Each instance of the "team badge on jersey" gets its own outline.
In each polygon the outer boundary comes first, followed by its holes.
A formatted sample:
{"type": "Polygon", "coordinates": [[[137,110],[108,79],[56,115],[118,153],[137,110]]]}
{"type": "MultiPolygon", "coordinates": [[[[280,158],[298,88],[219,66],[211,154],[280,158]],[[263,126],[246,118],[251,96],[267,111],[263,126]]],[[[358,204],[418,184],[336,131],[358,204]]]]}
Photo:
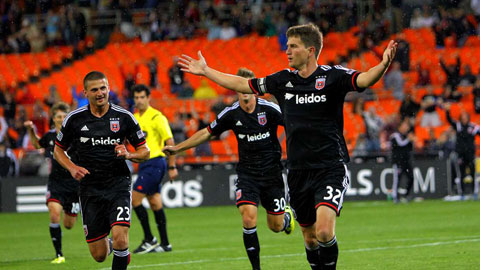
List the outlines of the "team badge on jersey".
{"type": "Polygon", "coordinates": [[[327,79],[323,78],[318,78],[316,79],[315,88],[318,90],[320,90],[324,88],[325,86],[325,80],[327,79]]]}
{"type": "Polygon", "coordinates": [[[267,123],[267,119],[265,114],[264,113],[262,114],[257,115],[258,117],[258,123],[263,126],[264,125],[267,123]]]}
{"type": "Polygon", "coordinates": [[[115,120],[116,121],[110,121],[110,128],[112,132],[118,132],[120,129],[119,121],[115,120]]]}
{"type": "Polygon", "coordinates": [[[88,229],[87,225],[83,225],[84,232],[85,236],[88,236],[88,229]]]}
{"type": "Polygon", "coordinates": [[[238,200],[242,197],[242,193],[241,189],[238,189],[236,192],[236,200],[238,200]]]}

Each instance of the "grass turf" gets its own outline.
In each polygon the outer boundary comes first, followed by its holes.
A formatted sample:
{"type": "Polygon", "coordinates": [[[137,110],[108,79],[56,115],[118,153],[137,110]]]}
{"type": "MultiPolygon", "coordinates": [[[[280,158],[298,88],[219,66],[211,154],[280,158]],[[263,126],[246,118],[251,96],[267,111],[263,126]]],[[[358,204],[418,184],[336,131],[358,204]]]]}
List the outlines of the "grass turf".
{"type": "MultiPolygon", "coordinates": [[[[476,269],[480,264],[480,257],[478,253],[480,249],[480,202],[473,201],[457,202],[446,202],[435,200],[416,203],[394,205],[388,202],[347,202],[341,216],[337,221],[337,238],[339,242],[340,253],[338,269],[476,269]]],[[[210,270],[223,269],[251,269],[243,246],[241,219],[237,209],[233,206],[167,209],[168,231],[173,252],[133,255],[129,269],[206,269],[210,270]]],[[[49,234],[47,213],[10,214],[0,213],[0,269],[110,269],[112,256],[102,263],[96,263],[90,256],[80,221],[70,231],[63,228],[63,251],[66,258],[66,264],[56,265],[50,264],[54,251],[49,234]]],[[[261,262],[263,270],[300,269],[309,269],[305,256],[301,233],[298,227],[292,235],[278,234],[269,231],[266,225],[265,211],[260,207],[257,227],[261,248],[261,262]]],[[[138,221],[134,215],[130,232],[130,250],[134,249],[140,244],[143,234],[138,221]]],[[[148,210],[153,233],[158,236],[151,211],[148,210]]]]}

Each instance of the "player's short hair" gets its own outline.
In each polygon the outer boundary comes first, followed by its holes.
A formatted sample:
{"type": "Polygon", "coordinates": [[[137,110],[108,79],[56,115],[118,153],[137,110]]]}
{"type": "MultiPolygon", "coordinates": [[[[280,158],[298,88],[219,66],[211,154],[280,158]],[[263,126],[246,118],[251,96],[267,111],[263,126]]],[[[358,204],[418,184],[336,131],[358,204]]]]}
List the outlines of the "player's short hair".
{"type": "Polygon", "coordinates": [[[248,79],[255,78],[254,72],[246,68],[242,67],[243,68],[239,68],[236,75],[240,76],[241,77],[247,78],[248,79]]]}
{"type": "Polygon", "coordinates": [[[286,33],[287,38],[294,37],[299,37],[306,47],[314,46],[315,50],[315,55],[317,59],[323,47],[323,34],[316,25],[312,23],[305,24],[289,27],[286,33]]]}
{"type": "Polygon", "coordinates": [[[91,71],[84,77],[83,84],[85,91],[87,88],[87,81],[97,80],[102,79],[107,79],[105,75],[101,72],[97,71],[91,71]]]}
{"type": "Polygon", "coordinates": [[[138,92],[136,93],[140,93],[144,91],[145,91],[147,97],[150,96],[151,92],[150,88],[147,86],[143,84],[138,84],[134,86],[133,87],[132,89],[133,93],[138,92]]]}
{"type": "Polygon", "coordinates": [[[69,113],[70,109],[70,106],[64,102],[58,102],[54,104],[51,109],[52,117],[58,112],[56,111],[62,111],[66,113],[69,113]]]}

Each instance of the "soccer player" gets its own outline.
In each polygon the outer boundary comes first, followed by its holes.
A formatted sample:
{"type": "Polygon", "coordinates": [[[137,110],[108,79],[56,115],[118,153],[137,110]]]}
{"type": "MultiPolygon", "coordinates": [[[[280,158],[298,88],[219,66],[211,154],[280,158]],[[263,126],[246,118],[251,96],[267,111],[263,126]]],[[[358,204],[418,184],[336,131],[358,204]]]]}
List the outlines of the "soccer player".
{"type": "MultiPolygon", "coordinates": [[[[242,216],[243,226],[243,237],[245,248],[253,269],[260,269],[260,261],[259,257],[260,247],[257,235],[257,207],[260,201],[266,210],[268,227],[275,232],[283,232],[290,234],[294,228],[293,215],[285,200],[285,188],[282,176],[281,147],[276,135],[278,125],[283,125],[282,115],[278,105],[256,97],[252,94],[238,93],[238,101],[218,114],[217,118],[205,128],[197,132],[188,139],[175,146],[168,146],[163,149],[166,153],[173,155],[177,153],[188,149],[219,136],[226,130],[233,130],[236,136],[238,144],[239,162],[236,169],[238,176],[236,183],[236,204],[242,216]]],[[[254,78],[253,72],[243,68],[238,71],[237,75],[246,78],[254,78]]]]}
{"type": "Polygon", "coordinates": [[[181,57],[179,64],[184,71],[194,74],[204,76],[224,87],[242,93],[273,94],[279,102],[283,114],[287,139],[287,152],[288,184],[290,189],[291,205],[295,212],[303,233],[308,261],[313,269],[335,269],[338,255],[338,247],[335,235],[336,216],[340,214],[344,194],[349,184],[345,164],[350,160],[343,135],[343,104],[346,93],[350,91],[360,92],[377,82],[384,74],[391,63],[398,44],[391,40],[384,52],[382,62],[363,73],[340,66],[317,65],[317,61],[323,44],[322,34],[314,23],[290,27],[287,32],[287,56],[289,66],[295,70],[286,69],[262,78],[249,79],[220,72],[208,66],[202,54],[198,52],[198,60],[185,55],[181,57]]]}
{"type": "Polygon", "coordinates": [[[150,106],[150,89],[142,83],[133,87],[133,92],[134,104],[138,111],[134,115],[138,121],[143,132],[150,150],[150,159],[139,166],[138,176],[133,188],[132,197],[132,204],[143,229],[144,234],[144,238],[141,244],[133,253],[143,254],[154,251],[159,252],[167,252],[173,250],[168,240],[166,224],[166,217],[163,209],[161,195],[161,183],[166,171],[172,181],[179,175],[175,163],[175,156],[173,155],[168,158],[168,167],[162,148],[166,145],[174,145],[173,136],[167,118],[159,111],[150,106]],[[153,212],[158,229],[161,242],[159,244],[156,238],[152,235],[148,219],[148,213],[142,204],[142,200],[146,197],[153,212]]]}
{"type": "Polygon", "coordinates": [[[413,144],[416,139],[414,135],[411,131],[411,128],[408,119],[404,119],[400,124],[397,131],[391,134],[390,138],[391,146],[391,161],[393,165],[394,177],[393,181],[392,196],[394,202],[398,203],[399,201],[406,202],[413,185],[414,179],[413,173],[412,158],[413,144]],[[403,174],[407,176],[408,179],[406,188],[406,192],[402,194],[402,198],[399,198],[398,193],[398,189],[399,183],[403,174]]]}
{"type": "Polygon", "coordinates": [[[78,186],[78,181],[72,178],[69,172],[65,169],[53,158],[53,154],[55,138],[60,130],[63,121],[70,110],[69,105],[62,102],[58,102],[51,107],[53,121],[55,128],[50,130],[40,138],[35,131],[35,127],[32,121],[26,121],[24,124],[28,132],[29,137],[32,144],[36,149],[45,148],[45,156],[51,160],[51,169],[47,186],[47,206],[49,211],[50,221],[50,234],[56,254],[56,258],[50,262],[56,264],[65,263],[65,258],[62,252],[62,233],[60,225],[61,215],[62,210],[64,211],[63,224],[66,229],[71,229],[75,224],[79,210],[78,186]]]}
{"type": "Polygon", "coordinates": [[[479,191],[478,183],[475,179],[475,154],[476,150],[475,143],[475,136],[480,134],[480,126],[470,122],[470,117],[468,113],[464,111],[462,112],[458,121],[453,120],[450,114],[451,103],[445,103],[444,107],[446,111],[447,120],[455,131],[456,133],[456,138],[455,151],[458,156],[458,163],[460,174],[455,181],[460,188],[462,199],[465,199],[465,189],[467,184],[471,186],[474,199],[478,199],[478,189],[479,191]]]}
{"type": "Polygon", "coordinates": [[[69,113],[63,122],[62,127],[56,138],[54,152],[55,159],[80,183],[79,194],[84,231],[91,255],[98,262],[104,261],[113,247],[114,256],[111,269],[126,269],[130,259],[130,254],[128,248],[128,231],[130,224],[131,202],[131,176],[125,160],[140,162],[147,160],[149,156],[149,151],[142,131],[137,121],[132,114],[123,108],[109,103],[109,86],[107,78],[102,72],[92,71],[85,76],[83,82],[84,92],[90,104],[81,107],[69,113]],[[125,140],[135,147],[135,151],[129,152],[124,144],[125,140]],[[71,148],[74,154],[71,161],[64,151],[71,148]],[[106,238],[112,230],[113,244],[106,238]]]}

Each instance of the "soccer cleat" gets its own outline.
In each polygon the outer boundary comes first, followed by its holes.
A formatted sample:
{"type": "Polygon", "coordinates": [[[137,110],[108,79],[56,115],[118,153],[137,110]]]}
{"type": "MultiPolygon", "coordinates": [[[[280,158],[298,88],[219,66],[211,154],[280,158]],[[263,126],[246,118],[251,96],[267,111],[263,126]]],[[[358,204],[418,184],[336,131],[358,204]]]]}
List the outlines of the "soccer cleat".
{"type": "Polygon", "coordinates": [[[290,206],[285,206],[285,215],[289,215],[290,217],[290,221],[288,225],[286,227],[284,231],[287,235],[292,233],[294,231],[295,227],[295,222],[293,212],[290,206]]]}
{"type": "Polygon", "coordinates": [[[144,254],[150,252],[156,248],[159,245],[157,240],[155,237],[150,241],[143,240],[141,245],[132,253],[136,254],[144,254]]]}
{"type": "Polygon", "coordinates": [[[158,253],[165,252],[170,252],[172,251],[172,247],[169,243],[169,245],[159,245],[150,251],[151,252],[160,252],[158,253]]]}
{"type": "Polygon", "coordinates": [[[58,264],[65,263],[65,257],[61,256],[59,256],[57,257],[50,262],[53,264],[58,264]]]}

